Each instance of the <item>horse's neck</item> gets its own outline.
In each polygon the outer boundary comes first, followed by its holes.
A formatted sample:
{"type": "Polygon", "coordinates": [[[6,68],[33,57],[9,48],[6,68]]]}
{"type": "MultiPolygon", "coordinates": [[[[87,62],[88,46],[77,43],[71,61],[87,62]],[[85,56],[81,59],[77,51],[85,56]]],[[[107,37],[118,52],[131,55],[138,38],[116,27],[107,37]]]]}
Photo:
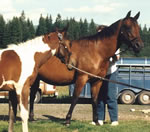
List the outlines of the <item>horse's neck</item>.
{"type": "Polygon", "coordinates": [[[115,30],[114,34],[110,36],[110,38],[106,40],[104,44],[105,46],[104,51],[106,52],[103,52],[107,55],[104,55],[108,57],[106,58],[109,58],[113,56],[114,56],[114,55],[118,48],[120,48],[120,42],[117,40],[119,40],[119,36],[122,22],[122,20],[120,20],[110,26],[111,29],[111,26],[117,26],[117,28],[115,30]],[[114,25],[115,24],[117,25],[114,25]]]}

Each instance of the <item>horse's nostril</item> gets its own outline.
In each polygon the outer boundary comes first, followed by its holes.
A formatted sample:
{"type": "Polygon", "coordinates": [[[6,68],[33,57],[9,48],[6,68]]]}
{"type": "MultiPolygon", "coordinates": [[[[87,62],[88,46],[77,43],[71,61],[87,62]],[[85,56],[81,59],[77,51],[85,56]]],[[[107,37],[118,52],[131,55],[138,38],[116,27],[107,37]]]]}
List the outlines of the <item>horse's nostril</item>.
{"type": "Polygon", "coordinates": [[[136,48],[140,48],[140,46],[137,42],[135,45],[136,48]]]}

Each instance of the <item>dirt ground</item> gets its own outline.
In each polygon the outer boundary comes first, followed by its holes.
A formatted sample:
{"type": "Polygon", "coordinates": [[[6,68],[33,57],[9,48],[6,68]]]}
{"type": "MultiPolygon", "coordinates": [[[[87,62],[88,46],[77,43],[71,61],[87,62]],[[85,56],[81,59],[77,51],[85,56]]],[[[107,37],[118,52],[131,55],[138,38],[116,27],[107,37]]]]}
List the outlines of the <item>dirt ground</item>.
{"type": "MultiPolygon", "coordinates": [[[[67,113],[69,109],[70,104],[62,104],[56,103],[58,104],[35,104],[35,119],[50,119],[54,118],[65,119],[67,113]]],[[[119,109],[119,120],[149,120],[150,122],[150,112],[148,113],[144,113],[140,110],[150,110],[150,106],[148,105],[124,105],[120,104],[118,105],[119,109]],[[132,109],[136,110],[133,112],[131,112],[131,108],[132,109]]],[[[86,121],[84,120],[91,121],[92,119],[92,108],[91,104],[77,104],[74,110],[72,118],[73,120],[77,120],[86,121]]],[[[0,120],[7,120],[8,118],[8,103],[0,103],[0,120]]],[[[106,118],[106,120],[109,120],[109,116],[107,111],[106,118]]],[[[19,115],[19,111],[17,115],[18,117],[19,115]]]]}

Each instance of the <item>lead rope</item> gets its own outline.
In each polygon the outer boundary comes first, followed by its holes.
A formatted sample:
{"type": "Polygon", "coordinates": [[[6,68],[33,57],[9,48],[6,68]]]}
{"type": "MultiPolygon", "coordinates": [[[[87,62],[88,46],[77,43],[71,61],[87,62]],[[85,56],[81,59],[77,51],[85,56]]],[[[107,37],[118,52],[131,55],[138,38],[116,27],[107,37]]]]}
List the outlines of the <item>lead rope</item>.
{"type": "Polygon", "coordinates": [[[65,64],[69,66],[70,66],[76,70],[77,70],[81,72],[89,75],[93,77],[97,78],[101,80],[110,82],[118,84],[123,85],[130,87],[136,88],[141,90],[150,91],[150,90],[147,90],[143,88],[137,86],[131,85],[124,83],[113,80],[108,79],[103,77],[98,76],[91,73],[85,71],[74,66],[70,64],[65,64]]]}

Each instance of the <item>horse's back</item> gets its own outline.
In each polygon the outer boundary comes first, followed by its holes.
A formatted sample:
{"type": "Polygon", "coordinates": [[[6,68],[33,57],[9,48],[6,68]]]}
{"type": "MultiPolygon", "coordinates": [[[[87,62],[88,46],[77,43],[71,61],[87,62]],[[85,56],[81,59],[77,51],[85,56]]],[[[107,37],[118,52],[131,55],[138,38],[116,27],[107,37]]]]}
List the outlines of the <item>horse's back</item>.
{"type": "Polygon", "coordinates": [[[21,73],[21,62],[19,57],[17,53],[13,50],[5,50],[7,51],[3,51],[1,54],[0,61],[0,84],[1,86],[3,82],[4,84],[4,81],[11,80],[15,81],[16,82],[18,81],[21,73]]]}

